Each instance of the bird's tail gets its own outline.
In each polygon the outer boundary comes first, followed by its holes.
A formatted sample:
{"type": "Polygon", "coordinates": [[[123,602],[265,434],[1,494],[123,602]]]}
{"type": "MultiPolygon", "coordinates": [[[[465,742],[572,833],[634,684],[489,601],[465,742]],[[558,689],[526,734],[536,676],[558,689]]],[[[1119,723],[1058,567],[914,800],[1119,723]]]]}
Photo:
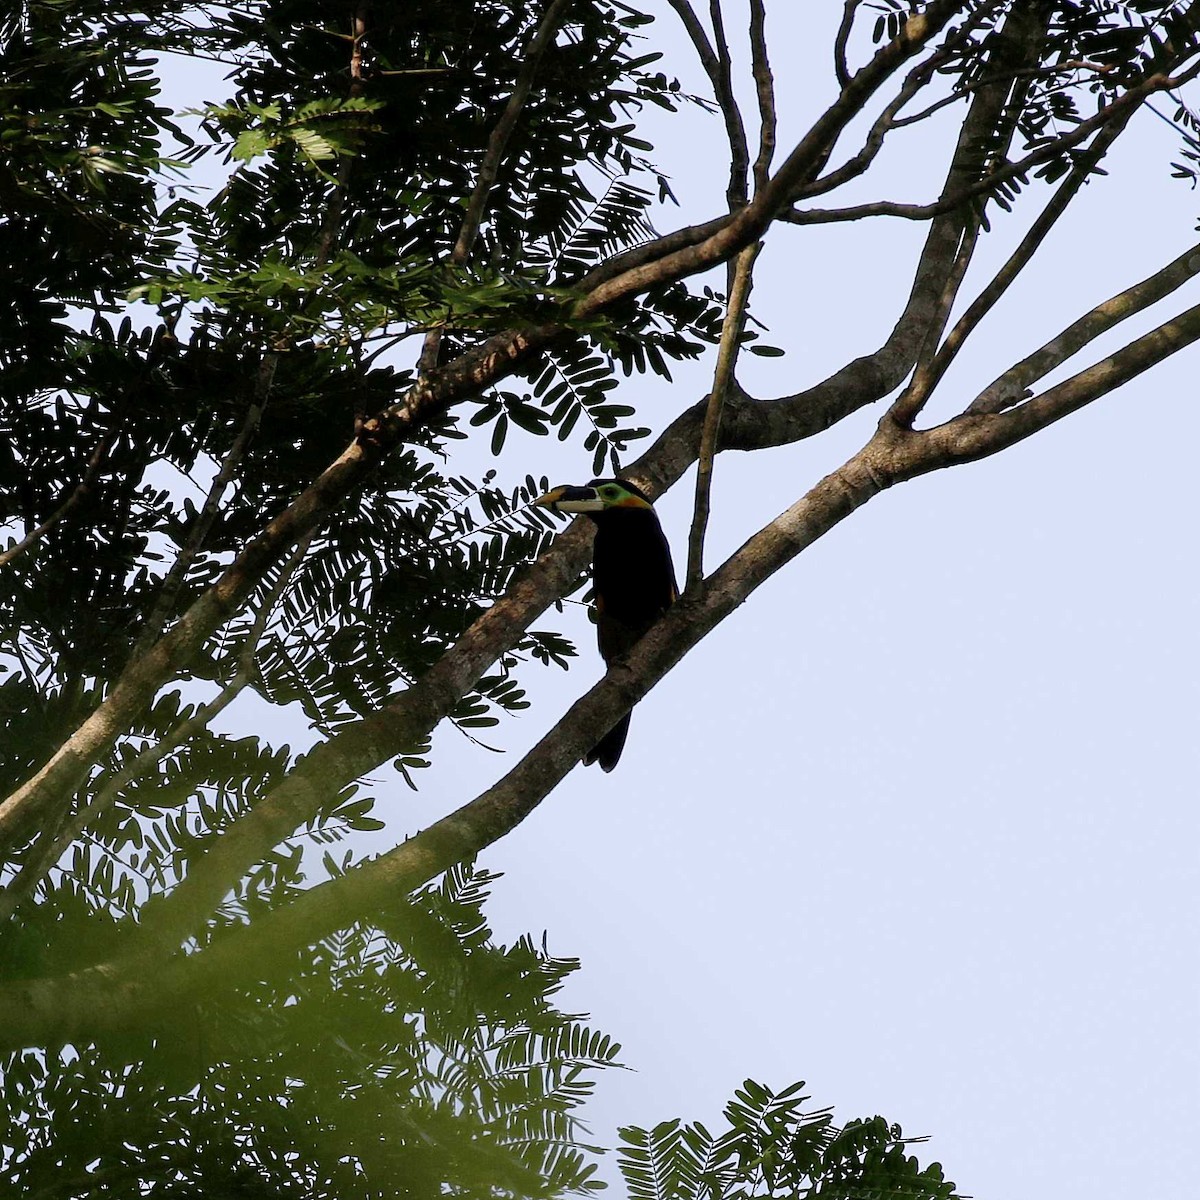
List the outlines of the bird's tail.
{"type": "Polygon", "coordinates": [[[625,714],[613,727],[587,754],[584,759],[584,765],[590,765],[597,761],[604,772],[611,772],[619,761],[627,736],[631,714],[625,714]]]}

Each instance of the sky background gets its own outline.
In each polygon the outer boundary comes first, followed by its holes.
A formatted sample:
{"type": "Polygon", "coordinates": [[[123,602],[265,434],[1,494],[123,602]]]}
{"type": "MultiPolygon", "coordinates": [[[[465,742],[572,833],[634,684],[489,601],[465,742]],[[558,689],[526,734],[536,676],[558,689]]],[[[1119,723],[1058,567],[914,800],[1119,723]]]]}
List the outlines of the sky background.
{"type": "MultiPolygon", "coordinates": [[[[524,824],[480,860],[503,875],[489,912],[501,938],[546,930],[551,951],[583,959],[563,999],[623,1043],[629,1071],[604,1074],[587,1113],[596,1139],[612,1144],[617,1125],[681,1117],[717,1127],[722,1105],[747,1075],[779,1089],[803,1078],[816,1108],[833,1104],[838,1122],[879,1113],[932,1140],[919,1153],[980,1200],[1085,1195],[1094,1200],[1192,1194],[1198,1104],[1196,777],[1200,767],[1195,500],[1199,430],[1194,349],[997,458],[916,480],[879,496],[777,575],[685,659],[636,709],[625,754],[615,774],[577,768],[524,824]]],[[[1166,124],[1143,113],[1030,269],[981,328],[939,392],[938,419],[1099,301],[1151,273],[1196,240],[1197,195],[1169,174],[1179,141],[1166,124]]],[[[900,312],[926,226],[880,220],[772,230],[757,269],[752,308],[785,358],[744,357],[738,377],[758,397],[795,393],[881,343],[900,312]]],[[[504,759],[444,730],[415,796],[390,771],[377,774],[387,845],[482,791],[601,674],[587,615],[571,606],[536,623],[568,629],[581,646],[575,669],[527,672],[533,708],[493,733],[504,759]]],[[[707,558],[709,570],[870,437],[877,406],[796,447],[718,459],[707,558]]],[[[829,46],[843,5],[769,2],[768,26],[779,96],[781,149],[789,146],[835,95],[829,46]]],[[[645,125],[682,204],[655,215],[662,231],[722,212],[725,177],[720,119],[692,110],[670,119],[647,112],[645,125]]],[[[900,138],[852,199],[934,199],[960,108],[900,138]]],[[[554,482],[586,482],[591,455],[512,429],[498,466],[501,484],[544,473],[554,482]]],[[[629,379],[618,392],[656,432],[709,389],[713,355],[675,380],[629,379]]],[[[647,40],[690,91],[707,88],[665,2],[647,40]]],[[[1017,242],[1025,221],[996,214],[962,293],[968,301],[1017,242]]],[[[1197,299],[1195,282],[1074,361],[1070,374],[1197,299]]],[[[694,477],[689,475],[657,504],[682,573],[694,477]]],[[[489,466],[484,437],[454,466],[462,472],[489,466]]],[[[741,0],[726,0],[727,24],[741,38],[741,0]]]]}

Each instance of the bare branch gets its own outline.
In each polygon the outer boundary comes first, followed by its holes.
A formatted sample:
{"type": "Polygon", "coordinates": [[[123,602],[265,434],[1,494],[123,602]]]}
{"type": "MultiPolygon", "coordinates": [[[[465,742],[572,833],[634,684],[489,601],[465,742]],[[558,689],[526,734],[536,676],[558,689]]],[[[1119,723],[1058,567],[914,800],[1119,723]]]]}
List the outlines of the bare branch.
{"type": "Polygon", "coordinates": [[[726,194],[728,207],[732,211],[743,206],[747,200],[747,173],[749,165],[749,151],[743,120],[732,87],[731,63],[719,0],[710,0],[710,15],[714,29],[714,40],[710,42],[708,35],[688,0],[668,0],[681,22],[713,87],[714,95],[723,117],[730,151],[730,173],[726,194]]]}
{"type": "Polygon", "coordinates": [[[746,204],[749,194],[748,176],[750,161],[749,148],[743,119],[733,88],[731,58],[724,26],[720,0],[710,0],[710,17],[713,27],[719,77],[715,84],[717,98],[724,117],[730,149],[730,171],[726,194],[727,204],[731,211],[746,204]]]}
{"type": "MultiPolygon", "coordinates": [[[[449,258],[450,264],[461,265],[467,261],[479,232],[490,195],[495,185],[509,140],[529,96],[542,56],[556,34],[565,11],[572,0],[552,0],[538,25],[503,113],[491,133],[478,176],[455,244],[449,258]]],[[[427,332],[420,357],[419,371],[424,377],[437,366],[443,330],[436,328],[427,332]]]]}
{"type": "Polygon", "coordinates": [[[752,72],[755,83],[760,119],[759,149],[753,167],[754,188],[756,194],[766,186],[776,143],[777,122],[774,83],[769,60],[765,28],[765,15],[764,0],[750,0],[750,39],[752,58],[752,72]]]}
{"type": "Polygon", "coordinates": [[[792,224],[810,224],[849,221],[878,216],[895,216],[913,220],[926,220],[956,209],[968,200],[993,190],[998,185],[1026,175],[1029,171],[1080,145],[1094,132],[1111,121],[1120,119],[1154,93],[1174,89],[1193,79],[1200,71],[1199,63],[1177,76],[1153,75],[1059,138],[1041,146],[1017,161],[1005,164],[962,190],[925,205],[880,201],[836,209],[814,210],[792,209],[779,214],[779,219],[792,224]]]}
{"type": "Polygon", "coordinates": [[[90,457],[82,479],[72,490],[65,501],[43,522],[27,534],[19,543],[0,553],[0,568],[4,567],[26,553],[72,513],[90,493],[117,436],[119,430],[115,428],[102,435],[90,457]]]}
{"type": "MultiPolygon", "coordinates": [[[[946,185],[947,192],[961,191],[962,183],[990,175],[998,162],[1004,162],[1022,112],[1031,82],[1017,73],[1027,63],[1038,61],[1046,36],[1050,10],[1043,5],[1015,9],[992,37],[988,65],[999,68],[990,84],[977,90],[962,126],[946,185]]],[[[984,216],[984,203],[963,207],[961,239],[918,358],[912,380],[890,408],[888,418],[905,427],[910,427],[941,377],[937,367],[937,346],[972,258],[984,216]]]]}
{"type": "Polygon", "coordinates": [[[872,125],[860,150],[839,167],[796,190],[790,200],[794,202],[825,194],[864,174],[877,157],[887,137],[899,124],[897,114],[929,83],[936,71],[951,59],[954,52],[998,6],[994,3],[982,5],[947,38],[944,44],[910,70],[896,94],[883,109],[872,125]]]}
{"type": "MultiPolygon", "coordinates": [[[[1200,304],[1178,315],[1099,362],[1006,413],[966,413],[922,433],[941,454],[940,467],[990,456],[1028,437],[1116,389],[1178,351],[1200,340],[1200,304]]],[[[1067,343],[1061,347],[1047,348],[1060,362],[1069,356],[1067,343]]]]}
{"type": "Polygon", "coordinates": [[[930,369],[930,387],[936,386],[966,340],[1033,257],[1054,225],[1112,144],[1122,133],[1134,110],[1129,109],[1100,130],[1085,152],[1078,156],[1070,171],[1011,256],[965,312],[939,349],[930,369]]]}
{"type": "Polygon", "coordinates": [[[845,0],[843,13],[834,42],[834,60],[835,76],[840,87],[844,89],[849,85],[851,77],[847,61],[847,51],[849,39],[852,31],[856,12],[861,0],[845,0]]]}
{"type": "Polygon", "coordinates": [[[1200,272],[1200,244],[1196,244],[1153,275],[1098,305],[1036,351],[1008,370],[981,392],[965,411],[969,414],[997,414],[1021,402],[1032,384],[1067,361],[1086,345],[1123,321],[1166,297],[1200,272]]]}
{"type": "Polygon", "coordinates": [[[703,577],[703,550],[710,505],[712,468],[717,447],[722,410],[733,375],[745,321],[746,309],[752,284],[753,263],[761,247],[760,242],[743,250],[737,257],[727,310],[724,319],[712,390],[708,400],[699,453],[693,522],[691,526],[685,588],[689,590],[699,585],[703,577]]]}

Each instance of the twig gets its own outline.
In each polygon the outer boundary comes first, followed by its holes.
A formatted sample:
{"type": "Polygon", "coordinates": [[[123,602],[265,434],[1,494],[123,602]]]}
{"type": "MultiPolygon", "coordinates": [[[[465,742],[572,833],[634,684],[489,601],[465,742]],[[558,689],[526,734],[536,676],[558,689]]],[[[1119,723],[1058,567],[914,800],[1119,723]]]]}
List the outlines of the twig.
{"type": "Polygon", "coordinates": [[[723,325],[712,391],[709,398],[702,432],[697,477],[694,513],[689,542],[686,588],[691,589],[703,580],[703,546],[709,516],[713,462],[717,448],[722,408],[731,383],[745,321],[746,307],[752,284],[752,268],[762,243],[755,243],[742,250],[737,257],[729,301],[723,325]]]}
{"type": "Polygon", "coordinates": [[[947,37],[938,49],[910,70],[896,94],[881,111],[868,132],[861,149],[836,169],[799,189],[792,196],[793,201],[808,199],[832,191],[866,172],[879,153],[887,136],[899,125],[897,114],[922,90],[928,85],[934,74],[943,64],[951,60],[955,52],[991,14],[998,4],[993,0],[990,4],[984,4],[947,37]]]}
{"type": "Polygon", "coordinates": [[[766,186],[776,143],[777,120],[773,78],[769,61],[765,29],[765,15],[764,0],[750,0],[750,37],[752,56],[752,72],[755,83],[760,117],[759,151],[752,170],[756,194],[766,186]]]}
{"type": "Polygon", "coordinates": [[[845,0],[844,10],[835,39],[834,48],[834,60],[835,76],[840,87],[845,89],[850,82],[851,77],[847,60],[847,50],[849,38],[853,27],[855,16],[860,0],[845,0]]]}
{"type": "Polygon", "coordinates": [[[73,512],[83,501],[90,492],[102,466],[116,438],[118,430],[114,428],[103,435],[91,455],[83,477],[60,507],[40,525],[34,529],[19,543],[0,553],[0,569],[27,552],[73,512]]]}
{"type": "Polygon", "coordinates": [[[930,369],[936,383],[944,374],[969,336],[1008,289],[1036,252],[1053,226],[1066,210],[1074,196],[1112,144],[1120,136],[1134,110],[1130,110],[1100,130],[1087,151],[1075,161],[1071,170],[1010,257],[957,322],[939,349],[930,369]]]}
{"type": "MultiPolygon", "coordinates": [[[[746,204],[748,200],[749,147],[742,115],[733,89],[731,57],[721,9],[721,0],[710,0],[710,18],[712,23],[719,75],[715,83],[716,95],[724,117],[730,149],[730,173],[726,194],[728,207],[731,211],[746,204]]],[[[729,273],[732,279],[732,265],[729,273]]]]}
{"type": "Polygon", "coordinates": [[[710,42],[702,24],[687,0],[668,0],[683,25],[711,82],[725,125],[731,155],[730,176],[727,188],[727,202],[731,211],[743,206],[747,199],[746,174],[749,162],[748,146],[740,111],[732,91],[730,58],[718,0],[710,0],[710,14],[713,18],[716,47],[710,42]]]}
{"type": "MultiPolygon", "coordinates": [[[[317,250],[316,263],[318,268],[324,267],[331,257],[344,208],[345,190],[350,180],[354,160],[349,157],[342,157],[339,165],[337,178],[323,222],[317,250]]],[[[349,91],[350,98],[356,98],[362,95],[364,88],[364,78],[362,44],[366,34],[366,21],[367,5],[364,1],[357,9],[352,19],[350,70],[351,81],[349,91]]]]}
{"type": "Polygon", "coordinates": [[[912,204],[888,201],[879,201],[837,209],[813,210],[790,209],[779,214],[779,219],[792,224],[812,224],[849,221],[878,216],[894,216],[914,220],[926,220],[954,210],[966,201],[990,191],[1000,184],[1027,174],[1030,169],[1048,162],[1063,151],[1078,146],[1099,128],[1123,116],[1150,95],[1186,83],[1200,73],[1200,62],[1178,76],[1170,77],[1157,74],[1111,103],[1061,137],[1038,148],[1019,160],[1008,163],[967,187],[927,204],[912,204]]]}
{"type": "MultiPolygon", "coordinates": [[[[994,77],[985,77],[965,85],[940,98],[918,112],[893,120],[893,127],[900,128],[920,123],[942,109],[955,103],[994,81],[994,77]]],[[[1034,79],[1062,75],[1069,71],[1090,70],[1101,76],[1111,73],[1113,67],[1085,60],[1070,60],[1042,67],[1030,68],[1006,73],[1010,78],[1027,77],[1034,79]]],[[[1055,87],[1046,89],[1044,94],[1060,91],[1079,84],[1078,79],[1070,82],[1064,81],[1055,87]]]]}
{"type": "MultiPolygon", "coordinates": [[[[562,17],[571,0],[552,0],[536,30],[505,109],[490,136],[475,186],[454,247],[449,258],[450,264],[461,265],[467,260],[477,238],[489,197],[495,184],[508,142],[528,98],[541,58],[555,35],[562,17]]],[[[443,330],[435,327],[426,334],[419,362],[419,372],[424,377],[437,366],[443,330]]]]}
{"type": "Polygon", "coordinates": [[[173,609],[189,569],[202,549],[218,513],[221,501],[226,489],[236,473],[247,448],[257,429],[269,395],[279,356],[278,352],[272,350],[263,357],[257,373],[253,395],[241,428],[226,455],[198,514],[186,544],[181,550],[162,584],[158,599],[132,650],[129,661],[134,664],[159,637],[173,609]]]}

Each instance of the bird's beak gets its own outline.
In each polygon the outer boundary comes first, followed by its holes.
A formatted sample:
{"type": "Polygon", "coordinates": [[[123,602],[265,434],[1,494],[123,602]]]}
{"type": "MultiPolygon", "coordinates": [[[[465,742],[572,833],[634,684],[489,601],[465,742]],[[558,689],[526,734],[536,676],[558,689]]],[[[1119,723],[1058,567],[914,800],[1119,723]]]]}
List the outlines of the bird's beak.
{"type": "Polygon", "coordinates": [[[538,497],[533,503],[538,506],[545,507],[560,513],[589,513],[603,511],[604,504],[594,487],[561,485],[538,497]]]}

